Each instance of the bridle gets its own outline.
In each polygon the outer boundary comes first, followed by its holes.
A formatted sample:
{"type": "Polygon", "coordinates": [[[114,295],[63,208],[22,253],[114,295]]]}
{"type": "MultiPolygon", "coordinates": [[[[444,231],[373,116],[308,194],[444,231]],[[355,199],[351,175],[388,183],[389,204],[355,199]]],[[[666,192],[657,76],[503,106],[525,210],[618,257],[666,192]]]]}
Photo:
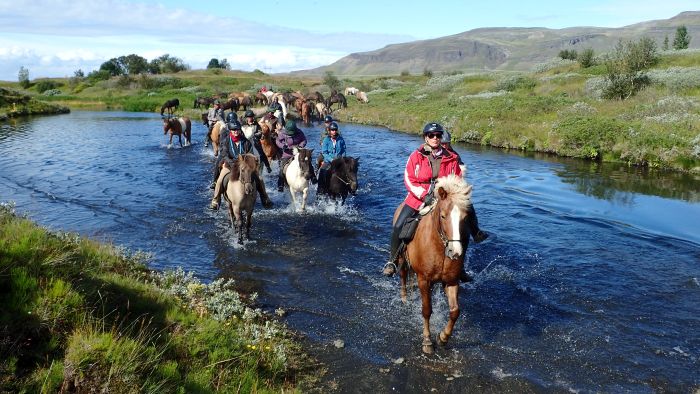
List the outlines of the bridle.
{"type": "Polygon", "coordinates": [[[442,226],[441,221],[439,210],[438,208],[434,213],[438,218],[438,222],[440,223],[438,231],[438,233],[443,244],[443,246],[445,254],[447,253],[447,249],[450,242],[461,242],[461,240],[459,239],[449,239],[445,233],[442,226]]]}

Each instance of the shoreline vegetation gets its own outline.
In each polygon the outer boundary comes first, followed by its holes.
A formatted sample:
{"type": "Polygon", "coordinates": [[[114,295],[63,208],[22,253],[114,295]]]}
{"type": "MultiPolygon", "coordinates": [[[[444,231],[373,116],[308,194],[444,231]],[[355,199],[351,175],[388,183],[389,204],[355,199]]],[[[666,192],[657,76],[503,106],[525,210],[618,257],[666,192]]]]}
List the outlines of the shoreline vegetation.
{"type": "Polygon", "coordinates": [[[74,234],[49,231],[14,213],[13,205],[1,204],[0,209],[0,305],[0,392],[158,392],[181,393],[237,392],[297,392],[310,389],[323,373],[323,368],[303,351],[300,338],[296,338],[284,326],[254,307],[255,294],[244,297],[233,290],[231,280],[217,280],[207,285],[181,270],[161,272],[149,271],[146,267],[149,256],[140,252],[132,253],[118,247],[82,238],[74,234]]]}
{"type": "MultiPolygon", "coordinates": [[[[700,174],[700,50],[687,49],[678,51],[663,51],[642,71],[635,71],[630,78],[634,90],[623,99],[605,98],[610,57],[603,56],[590,61],[585,67],[578,61],[557,58],[548,63],[538,65],[528,72],[497,71],[454,72],[435,75],[426,69],[422,75],[412,75],[405,71],[395,76],[358,77],[330,75],[330,81],[336,80],[338,92],[351,85],[367,93],[370,103],[362,104],[348,95],[348,108],[334,111],[332,115],[340,121],[388,127],[395,130],[417,134],[426,121],[440,121],[452,134],[454,140],[479,145],[581,158],[587,160],[624,163],[628,165],[700,174]]],[[[43,101],[74,109],[158,112],[166,99],[179,98],[181,106],[176,114],[197,120],[206,109],[192,109],[196,97],[241,91],[253,94],[263,86],[279,91],[321,92],[326,98],[330,91],[329,76],[268,75],[258,70],[251,72],[232,71],[217,68],[155,75],[123,75],[101,79],[82,77],[34,80],[22,93],[43,101]]],[[[0,114],[9,114],[7,99],[0,98],[0,114]]],[[[3,82],[1,86],[19,89],[19,83],[3,82]]]]}

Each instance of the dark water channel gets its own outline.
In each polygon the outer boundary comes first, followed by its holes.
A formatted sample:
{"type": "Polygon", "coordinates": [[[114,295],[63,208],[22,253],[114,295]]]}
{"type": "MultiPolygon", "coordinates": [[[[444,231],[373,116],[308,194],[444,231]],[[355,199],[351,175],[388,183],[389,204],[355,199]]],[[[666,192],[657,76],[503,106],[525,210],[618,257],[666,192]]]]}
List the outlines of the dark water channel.
{"type": "MultiPolygon", "coordinates": [[[[236,247],[225,212],[208,211],[211,153],[202,143],[205,127],[195,124],[193,147],[168,149],[157,115],[114,112],[78,112],[0,124],[0,201],[15,201],[17,210],[51,229],[72,231],[154,254],[153,269],[183,267],[208,280],[221,276],[234,277],[243,290],[258,292],[260,305],[269,312],[282,307],[287,325],[307,336],[309,349],[330,366],[326,387],[349,392],[431,392],[499,391],[654,392],[692,392],[700,387],[700,181],[688,175],[649,173],[623,167],[544,157],[533,157],[456,145],[469,167],[468,180],[475,185],[474,199],[482,227],[495,235],[485,243],[469,246],[469,268],[476,273],[474,281],[460,290],[461,316],[450,344],[429,358],[420,354],[421,317],[417,293],[406,306],[399,301],[398,279],[387,279],[378,274],[387,252],[391,213],[405,194],[401,176],[407,155],[421,142],[418,137],[375,127],[341,124],[350,155],[361,157],[359,194],[344,207],[315,203],[303,214],[289,209],[289,197],[274,190],[274,177],[265,175],[268,190],[277,207],[254,212],[253,241],[236,247]],[[344,340],[345,348],[335,349],[334,340],[344,340]]],[[[434,329],[446,322],[448,306],[439,292],[435,293],[434,329]]],[[[310,141],[317,144],[320,126],[305,128],[310,141]]]]}

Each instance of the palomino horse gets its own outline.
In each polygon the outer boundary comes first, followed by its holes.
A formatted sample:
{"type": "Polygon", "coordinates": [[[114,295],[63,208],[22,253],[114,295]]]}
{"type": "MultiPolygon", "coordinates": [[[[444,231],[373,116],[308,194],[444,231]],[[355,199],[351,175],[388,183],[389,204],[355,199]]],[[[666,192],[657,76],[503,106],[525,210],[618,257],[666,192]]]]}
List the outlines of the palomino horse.
{"type": "Polygon", "coordinates": [[[182,135],[185,135],[186,145],[187,146],[191,145],[191,120],[187,117],[181,117],[179,118],[163,118],[163,128],[164,134],[170,133],[169,147],[172,147],[172,140],[174,135],[178,135],[180,146],[183,147],[182,140],[182,135]]]}
{"type": "Polygon", "coordinates": [[[345,157],[339,157],[330,162],[330,167],[323,178],[318,180],[319,184],[318,191],[328,195],[331,199],[336,200],[339,196],[343,205],[349,193],[355,196],[357,189],[357,175],[359,164],[359,158],[345,157]]]}
{"type": "MultiPolygon", "coordinates": [[[[401,297],[406,302],[406,283],[409,270],[415,272],[422,300],[423,334],[422,351],[429,354],[433,352],[433,345],[430,330],[430,318],[432,313],[431,292],[433,284],[441,282],[449,304],[449,319],[444,329],[438,334],[437,339],[441,345],[445,345],[451,336],[455,323],[460,313],[458,302],[459,279],[468,242],[469,234],[466,230],[466,218],[470,202],[472,186],[466,183],[462,177],[453,175],[437,179],[435,186],[437,200],[432,209],[421,218],[413,238],[399,255],[399,262],[401,281],[401,297]]],[[[395,222],[402,206],[401,204],[394,213],[395,222]]]]}
{"type": "Polygon", "coordinates": [[[276,133],[274,132],[277,122],[277,118],[273,118],[271,121],[263,119],[260,119],[259,123],[261,127],[261,136],[260,141],[263,152],[268,159],[269,164],[274,160],[279,160],[281,156],[281,152],[279,148],[275,143],[276,133]]]}
{"type": "Polygon", "coordinates": [[[168,113],[171,117],[173,113],[178,108],[180,104],[179,99],[178,100],[177,98],[166,101],[161,108],[160,113],[161,116],[163,116],[166,109],[168,113]]]}
{"type": "Polygon", "coordinates": [[[309,181],[312,175],[312,167],[311,162],[313,149],[298,148],[294,147],[293,151],[294,157],[285,168],[285,176],[289,189],[293,205],[296,210],[297,204],[296,193],[302,192],[300,206],[301,211],[305,210],[307,195],[308,197],[309,181]]]}
{"type": "Polygon", "coordinates": [[[366,92],[360,91],[358,91],[356,95],[357,100],[362,103],[366,103],[365,104],[369,102],[369,99],[366,92]]]}
{"type": "Polygon", "coordinates": [[[238,243],[243,243],[243,223],[245,220],[246,230],[246,238],[250,240],[250,230],[257,192],[255,182],[253,175],[257,170],[258,165],[256,156],[249,154],[243,154],[238,157],[236,165],[230,174],[227,182],[225,182],[225,191],[224,196],[228,204],[231,226],[238,233],[238,243]],[[238,167],[238,171],[234,174],[236,167],[238,167]],[[246,214],[244,219],[243,214],[244,210],[246,214]]]}
{"type": "Polygon", "coordinates": [[[323,102],[317,102],[315,106],[317,113],[318,111],[319,117],[321,117],[330,114],[331,111],[329,109],[323,102]]]}

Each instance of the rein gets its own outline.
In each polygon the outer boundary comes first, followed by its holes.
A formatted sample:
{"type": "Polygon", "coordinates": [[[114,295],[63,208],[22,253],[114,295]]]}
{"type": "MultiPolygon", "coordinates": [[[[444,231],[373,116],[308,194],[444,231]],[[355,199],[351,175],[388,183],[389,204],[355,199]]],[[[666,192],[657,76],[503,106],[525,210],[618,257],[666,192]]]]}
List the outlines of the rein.
{"type": "MultiPolygon", "coordinates": [[[[459,239],[449,239],[444,232],[442,227],[440,224],[438,231],[438,233],[443,244],[445,255],[447,251],[447,248],[450,242],[461,242],[461,240],[459,239]]],[[[438,223],[440,222],[440,218],[438,216],[438,223]]],[[[435,215],[439,216],[439,213],[435,215]]],[[[437,209],[435,212],[438,213],[437,209]]]]}
{"type": "Polygon", "coordinates": [[[338,176],[336,172],[334,172],[332,176],[344,183],[344,184],[348,186],[350,185],[349,181],[346,181],[339,176],[338,176]]]}

